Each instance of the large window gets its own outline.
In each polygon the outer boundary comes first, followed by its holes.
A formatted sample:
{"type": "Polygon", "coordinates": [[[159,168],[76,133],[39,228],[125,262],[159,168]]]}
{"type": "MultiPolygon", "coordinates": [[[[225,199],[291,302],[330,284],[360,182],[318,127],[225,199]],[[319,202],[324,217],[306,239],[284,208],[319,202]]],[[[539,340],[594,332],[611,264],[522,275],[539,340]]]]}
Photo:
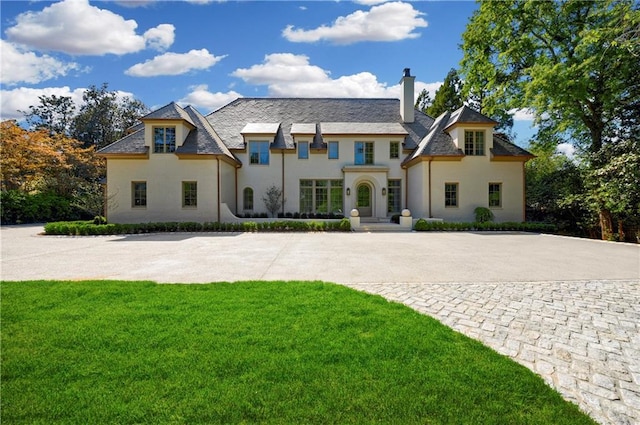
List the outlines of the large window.
{"type": "Polygon", "coordinates": [[[192,182],[182,182],[182,200],[183,198],[182,205],[184,207],[193,208],[197,207],[197,182],[190,181],[192,182]]]}
{"type": "Polygon", "coordinates": [[[248,187],[244,189],[243,194],[243,209],[246,210],[253,210],[254,206],[253,207],[254,194],[253,189],[248,187]]]}
{"type": "Polygon", "coordinates": [[[175,127],[153,127],[154,149],[154,153],[171,153],[175,151],[176,145],[176,131],[175,127]]]}
{"type": "Polygon", "coordinates": [[[489,207],[498,207],[498,208],[502,206],[501,199],[501,192],[502,192],[501,188],[502,184],[500,183],[489,183],[488,194],[488,201],[489,207]]]}
{"type": "Polygon", "coordinates": [[[339,145],[337,141],[329,141],[328,144],[328,159],[338,159],[339,157],[339,145]]]}
{"type": "Polygon", "coordinates": [[[374,146],[373,142],[355,142],[355,165],[369,165],[374,163],[374,146]]]}
{"type": "Polygon", "coordinates": [[[249,141],[249,154],[250,164],[267,165],[269,164],[269,141],[249,141]]]}
{"type": "Polygon", "coordinates": [[[298,158],[301,159],[308,159],[309,157],[309,142],[299,142],[298,145],[298,158]]]}
{"type": "Polygon", "coordinates": [[[390,179],[387,184],[388,188],[387,193],[387,201],[388,207],[387,212],[392,213],[399,213],[401,210],[401,180],[397,179],[390,179]]]}
{"type": "Polygon", "coordinates": [[[465,131],[465,155],[475,155],[480,156],[485,154],[484,131],[465,131]]]}
{"type": "Polygon", "coordinates": [[[146,182],[132,182],[132,208],[142,208],[146,207],[147,203],[147,186],[146,182]]]}
{"type": "Polygon", "coordinates": [[[300,212],[328,213],[337,212],[342,212],[343,208],[343,180],[300,180],[300,212]]]}
{"type": "Polygon", "coordinates": [[[400,152],[399,146],[399,142],[395,141],[391,141],[393,142],[390,142],[390,159],[398,159],[399,157],[399,150],[400,152]]]}
{"type": "Polygon", "coordinates": [[[458,183],[445,183],[445,207],[458,207],[458,183]]]}

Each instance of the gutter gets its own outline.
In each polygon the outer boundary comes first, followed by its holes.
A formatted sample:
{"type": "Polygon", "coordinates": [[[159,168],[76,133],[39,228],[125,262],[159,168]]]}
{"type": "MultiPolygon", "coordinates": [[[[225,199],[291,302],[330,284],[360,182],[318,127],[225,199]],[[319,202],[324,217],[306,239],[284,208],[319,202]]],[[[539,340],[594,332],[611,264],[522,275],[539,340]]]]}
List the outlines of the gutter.
{"type": "Polygon", "coordinates": [[[221,208],[220,204],[221,200],[221,196],[220,192],[221,188],[221,184],[220,180],[221,178],[220,165],[220,161],[219,157],[216,157],[217,163],[217,172],[218,176],[217,181],[217,221],[220,222],[221,220],[220,213],[221,215],[221,208]]]}
{"type": "Polygon", "coordinates": [[[432,211],[432,188],[431,167],[431,163],[433,159],[429,157],[428,164],[428,181],[429,179],[428,192],[429,212],[429,218],[433,218],[432,211]]]}

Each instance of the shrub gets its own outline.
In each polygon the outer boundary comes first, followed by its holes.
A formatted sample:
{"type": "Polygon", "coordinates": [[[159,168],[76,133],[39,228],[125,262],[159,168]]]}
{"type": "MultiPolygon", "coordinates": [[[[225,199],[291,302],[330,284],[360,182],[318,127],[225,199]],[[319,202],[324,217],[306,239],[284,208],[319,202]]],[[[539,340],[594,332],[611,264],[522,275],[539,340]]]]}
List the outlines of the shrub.
{"type": "Polygon", "coordinates": [[[429,230],[428,222],[425,220],[421,218],[416,223],[414,227],[414,230],[419,231],[425,231],[429,230]]]}
{"type": "Polygon", "coordinates": [[[481,223],[493,221],[494,217],[494,216],[491,210],[485,207],[476,207],[474,211],[475,217],[475,221],[479,223],[481,223]]]}

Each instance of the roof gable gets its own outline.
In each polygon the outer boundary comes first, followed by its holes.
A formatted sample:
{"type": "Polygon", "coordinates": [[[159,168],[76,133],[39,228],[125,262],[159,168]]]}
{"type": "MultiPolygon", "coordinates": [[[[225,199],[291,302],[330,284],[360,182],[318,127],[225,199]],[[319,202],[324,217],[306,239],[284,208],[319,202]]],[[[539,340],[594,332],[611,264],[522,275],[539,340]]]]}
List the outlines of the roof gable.
{"type": "Polygon", "coordinates": [[[495,126],[497,122],[482,114],[472,109],[465,105],[451,113],[445,126],[444,125],[444,129],[447,129],[456,125],[461,124],[473,124],[490,125],[495,126]]]}
{"type": "Polygon", "coordinates": [[[171,103],[152,112],[141,118],[141,121],[150,120],[180,120],[189,123],[192,127],[196,127],[188,113],[182,108],[174,102],[171,103]]]}

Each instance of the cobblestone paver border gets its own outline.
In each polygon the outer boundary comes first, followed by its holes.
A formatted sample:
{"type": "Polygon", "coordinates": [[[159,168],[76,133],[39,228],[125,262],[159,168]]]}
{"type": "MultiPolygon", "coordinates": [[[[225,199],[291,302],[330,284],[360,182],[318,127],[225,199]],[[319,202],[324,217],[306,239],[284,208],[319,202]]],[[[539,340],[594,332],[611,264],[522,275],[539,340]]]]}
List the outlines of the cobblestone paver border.
{"type": "Polygon", "coordinates": [[[347,284],[347,286],[403,303],[438,320],[456,330],[479,341],[525,366],[543,377],[546,382],[601,424],[624,425],[640,424],[640,281],[598,281],[531,282],[442,284],[347,284]]]}

